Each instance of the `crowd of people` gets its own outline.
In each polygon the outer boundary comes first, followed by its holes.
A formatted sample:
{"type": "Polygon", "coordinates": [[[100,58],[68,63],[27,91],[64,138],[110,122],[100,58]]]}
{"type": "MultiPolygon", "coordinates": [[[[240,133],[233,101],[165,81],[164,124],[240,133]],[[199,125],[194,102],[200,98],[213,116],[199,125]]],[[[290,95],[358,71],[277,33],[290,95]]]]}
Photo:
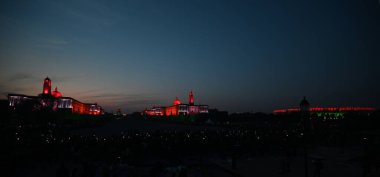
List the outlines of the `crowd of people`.
{"type": "MultiPolygon", "coordinates": [[[[96,176],[96,173],[105,176],[115,176],[122,174],[126,176],[158,176],[163,173],[169,172],[178,176],[186,176],[188,166],[199,167],[204,163],[208,163],[206,159],[214,156],[231,158],[231,168],[236,168],[236,160],[243,157],[263,156],[267,154],[276,154],[284,157],[282,173],[290,172],[289,162],[292,157],[302,154],[305,143],[311,148],[316,144],[324,144],[344,147],[349,144],[359,145],[367,148],[367,152],[378,157],[378,150],[374,150],[373,144],[378,142],[378,136],[369,136],[361,134],[346,134],[333,129],[310,133],[307,142],[302,127],[283,127],[279,126],[257,127],[222,127],[210,129],[206,128],[198,130],[187,129],[177,130],[139,130],[133,129],[122,131],[117,135],[103,136],[96,133],[90,134],[75,133],[66,125],[48,122],[36,124],[21,124],[1,128],[2,152],[7,152],[2,154],[3,162],[2,167],[6,167],[8,173],[15,175],[32,164],[39,162],[49,164],[56,170],[56,176],[96,176]],[[143,167],[148,170],[137,170],[143,167]]],[[[372,162],[372,158],[365,162],[372,162]]]]}

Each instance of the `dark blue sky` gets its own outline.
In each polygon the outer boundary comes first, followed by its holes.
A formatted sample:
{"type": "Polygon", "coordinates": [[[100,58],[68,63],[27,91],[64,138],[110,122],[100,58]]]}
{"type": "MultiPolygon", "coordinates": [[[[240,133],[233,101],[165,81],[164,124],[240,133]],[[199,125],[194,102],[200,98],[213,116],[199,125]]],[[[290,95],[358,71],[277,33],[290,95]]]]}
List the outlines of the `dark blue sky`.
{"type": "Polygon", "coordinates": [[[207,1],[203,0],[191,1],[174,0],[170,1],[121,0],[117,1],[84,0],[62,1],[50,0],[0,1],[0,85],[1,97],[6,98],[6,93],[19,93],[36,95],[42,91],[42,80],[48,75],[64,96],[69,96],[85,102],[97,102],[110,111],[120,108],[127,112],[136,111],[155,105],[170,105],[177,95],[183,102],[187,102],[187,93],[191,90],[195,91],[195,103],[208,104],[212,107],[230,111],[260,111],[269,112],[275,108],[296,106],[305,94],[312,105],[327,106],[369,106],[380,107],[380,5],[378,0],[327,0],[309,1],[299,0],[285,1],[281,0],[241,1],[207,1]]]}

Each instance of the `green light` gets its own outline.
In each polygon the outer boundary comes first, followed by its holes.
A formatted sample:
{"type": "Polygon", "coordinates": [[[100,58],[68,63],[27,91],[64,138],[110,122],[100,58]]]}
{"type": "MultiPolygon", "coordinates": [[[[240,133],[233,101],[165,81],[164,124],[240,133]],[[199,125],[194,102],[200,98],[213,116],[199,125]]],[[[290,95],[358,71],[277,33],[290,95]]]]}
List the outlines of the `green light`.
{"type": "Polygon", "coordinates": [[[315,114],[317,118],[325,120],[339,120],[344,118],[344,113],[342,112],[316,112],[315,114]]]}

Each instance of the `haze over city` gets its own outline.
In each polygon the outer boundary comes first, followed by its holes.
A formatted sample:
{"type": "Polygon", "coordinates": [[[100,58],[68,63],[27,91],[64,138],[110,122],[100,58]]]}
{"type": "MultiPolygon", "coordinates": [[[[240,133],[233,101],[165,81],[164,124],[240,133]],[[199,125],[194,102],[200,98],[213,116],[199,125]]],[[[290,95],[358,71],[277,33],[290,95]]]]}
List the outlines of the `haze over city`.
{"type": "Polygon", "coordinates": [[[64,96],[69,96],[85,101],[98,103],[111,112],[118,108],[126,112],[139,111],[155,105],[169,105],[177,97],[186,102],[189,90],[194,91],[196,103],[207,104],[211,107],[232,112],[270,112],[276,108],[296,106],[303,96],[307,96],[312,105],[331,106],[365,106],[380,107],[380,76],[380,6],[377,0],[357,0],[341,1],[337,0],[305,1],[298,0],[286,2],[281,0],[263,1],[103,1],[76,0],[72,1],[38,0],[36,1],[1,1],[0,6],[0,87],[2,100],[9,93],[16,93],[34,95],[41,93],[41,84],[46,75],[52,79],[53,88],[58,87],[64,96]]]}

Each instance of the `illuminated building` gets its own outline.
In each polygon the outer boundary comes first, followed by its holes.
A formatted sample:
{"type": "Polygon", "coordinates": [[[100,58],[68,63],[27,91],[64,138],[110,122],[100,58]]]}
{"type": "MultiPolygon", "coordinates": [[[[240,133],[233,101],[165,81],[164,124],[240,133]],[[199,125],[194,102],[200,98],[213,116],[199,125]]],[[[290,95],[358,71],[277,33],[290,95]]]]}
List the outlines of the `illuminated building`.
{"type": "Polygon", "coordinates": [[[37,96],[30,96],[19,94],[8,94],[8,98],[9,106],[12,110],[16,110],[22,108],[26,108],[32,111],[38,111],[46,109],[56,112],[64,112],[80,114],[87,114],[98,115],[103,113],[102,108],[96,103],[83,103],[73,98],[69,97],[63,97],[61,92],[59,92],[57,86],[53,92],[51,92],[51,82],[50,78],[46,77],[43,83],[43,89],[42,93],[37,96]]]}
{"type": "MultiPolygon", "coordinates": [[[[352,112],[352,111],[356,112],[360,111],[371,112],[376,111],[376,109],[371,107],[310,107],[309,110],[311,112],[352,112]]],[[[287,109],[277,109],[272,112],[275,114],[284,113],[288,113],[299,112],[300,110],[300,108],[289,108],[287,109]]]]}
{"type": "Polygon", "coordinates": [[[301,106],[301,108],[293,108],[281,109],[277,109],[273,111],[273,114],[289,114],[307,112],[309,113],[311,118],[317,118],[325,120],[343,119],[347,113],[364,114],[369,114],[372,112],[376,111],[376,109],[371,107],[309,107],[309,106],[308,102],[304,99],[306,102],[302,101],[301,104],[306,106],[301,106]]]}
{"type": "Polygon", "coordinates": [[[208,114],[208,105],[194,105],[194,96],[192,92],[193,91],[190,91],[189,96],[189,104],[183,104],[178,98],[178,97],[173,101],[173,105],[172,106],[162,107],[154,107],[150,109],[146,109],[143,113],[146,115],[153,116],[170,116],[189,115],[208,114]]]}

